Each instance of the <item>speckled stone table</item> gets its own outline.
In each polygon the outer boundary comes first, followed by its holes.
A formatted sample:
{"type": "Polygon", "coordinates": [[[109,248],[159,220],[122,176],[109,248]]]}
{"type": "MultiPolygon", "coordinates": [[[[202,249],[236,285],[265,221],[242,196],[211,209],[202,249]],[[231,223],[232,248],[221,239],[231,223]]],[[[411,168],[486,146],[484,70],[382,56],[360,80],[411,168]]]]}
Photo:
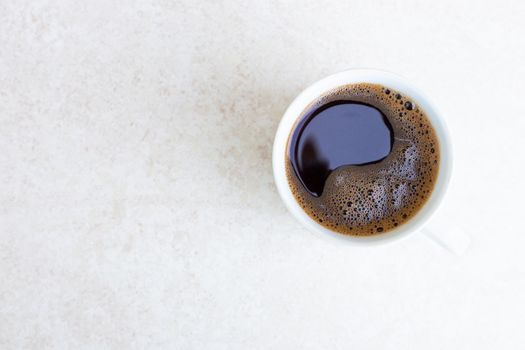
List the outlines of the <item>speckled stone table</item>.
{"type": "Polygon", "coordinates": [[[523,108],[525,4],[506,0],[497,4],[471,1],[261,1],[49,1],[2,0],[0,6],[0,349],[514,349],[525,343],[525,282],[523,209],[523,152],[525,148],[523,108]],[[374,67],[398,72],[426,92],[445,115],[453,136],[456,157],[454,179],[443,209],[434,219],[457,223],[471,233],[472,247],[461,257],[452,255],[420,234],[392,245],[358,249],[322,240],[304,230],[287,212],[274,189],[270,162],[272,141],[279,119],[290,101],[307,85],[329,74],[351,67],[374,67]]]}

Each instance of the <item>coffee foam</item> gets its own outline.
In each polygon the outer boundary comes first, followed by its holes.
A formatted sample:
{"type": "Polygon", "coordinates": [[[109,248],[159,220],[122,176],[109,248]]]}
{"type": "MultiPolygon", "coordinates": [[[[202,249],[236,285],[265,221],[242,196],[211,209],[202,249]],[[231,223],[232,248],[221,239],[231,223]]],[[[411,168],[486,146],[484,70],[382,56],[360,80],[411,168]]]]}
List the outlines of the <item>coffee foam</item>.
{"type": "Polygon", "coordinates": [[[343,166],[336,169],[328,176],[321,196],[317,197],[311,195],[304,187],[294,170],[289,157],[291,136],[288,140],[286,167],[287,178],[294,197],[309,216],[320,224],[341,234],[358,235],[373,235],[389,231],[407,222],[421,209],[432,193],[438,175],[440,154],[440,149],[437,136],[426,114],[408,97],[395,90],[375,84],[361,83],[339,87],[320,97],[306,108],[296,124],[310,112],[328,103],[338,100],[348,100],[369,104],[381,110],[392,125],[394,140],[391,152],[385,159],[378,163],[361,166],[343,166]]]}

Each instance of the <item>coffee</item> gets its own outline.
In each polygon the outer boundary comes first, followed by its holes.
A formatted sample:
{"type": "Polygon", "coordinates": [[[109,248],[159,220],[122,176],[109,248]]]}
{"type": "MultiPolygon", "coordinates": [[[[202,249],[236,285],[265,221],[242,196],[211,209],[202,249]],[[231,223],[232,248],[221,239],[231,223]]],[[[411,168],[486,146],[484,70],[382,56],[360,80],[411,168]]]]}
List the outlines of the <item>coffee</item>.
{"type": "Polygon", "coordinates": [[[387,232],[409,221],[424,205],[430,196],[437,179],[440,159],[438,138],[427,115],[413,100],[397,91],[377,84],[360,83],[343,86],[325,94],[309,105],[298,119],[288,139],[286,169],[289,185],[296,200],[309,216],[322,225],[338,233],[354,235],[373,235],[387,232]]]}

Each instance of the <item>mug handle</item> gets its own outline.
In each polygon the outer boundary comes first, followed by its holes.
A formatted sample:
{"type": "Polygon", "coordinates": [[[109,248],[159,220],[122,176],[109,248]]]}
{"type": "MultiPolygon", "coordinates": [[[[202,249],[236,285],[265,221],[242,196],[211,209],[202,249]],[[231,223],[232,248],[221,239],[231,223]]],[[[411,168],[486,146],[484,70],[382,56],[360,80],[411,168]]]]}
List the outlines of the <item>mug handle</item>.
{"type": "Polygon", "coordinates": [[[443,215],[436,215],[421,229],[421,233],[427,238],[447,251],[457,256],[461,256],[465,254],[471,243],[470,235],[464,230],[453,222],[450,218],[443,215]]]}

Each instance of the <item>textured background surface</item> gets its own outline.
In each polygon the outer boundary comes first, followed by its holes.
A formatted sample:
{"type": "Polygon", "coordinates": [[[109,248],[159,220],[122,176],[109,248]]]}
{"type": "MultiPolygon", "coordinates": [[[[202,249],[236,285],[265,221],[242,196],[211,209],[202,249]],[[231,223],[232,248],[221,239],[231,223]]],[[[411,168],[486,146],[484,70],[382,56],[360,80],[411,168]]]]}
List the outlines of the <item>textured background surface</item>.
{"type": "Polygon", "coordinates": [[[525,268],[523,252],[525,237],[522,221],[524,128],[523,106],[525,11],[523,2],[431,1],[295,1],[279,2],[213,1],[42,1],[0,0],[0,349],[372,349],[517,348],[525,342],[525,268]],[[286,211],[273,187],[270,160],[272,138],[280,117],[289,102],[307,85],[333,72],[353,67],[375,67],[399,72],[430,95],[446,117],[455,141],[456,174],[443,210],[435,220],[457,221],[471,233],[474,242],[466,254],[458,258],[419,235],[393,245],[360,250],[323,241],[304,231],[286,211]]]}

